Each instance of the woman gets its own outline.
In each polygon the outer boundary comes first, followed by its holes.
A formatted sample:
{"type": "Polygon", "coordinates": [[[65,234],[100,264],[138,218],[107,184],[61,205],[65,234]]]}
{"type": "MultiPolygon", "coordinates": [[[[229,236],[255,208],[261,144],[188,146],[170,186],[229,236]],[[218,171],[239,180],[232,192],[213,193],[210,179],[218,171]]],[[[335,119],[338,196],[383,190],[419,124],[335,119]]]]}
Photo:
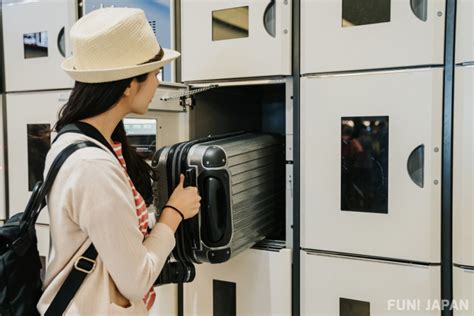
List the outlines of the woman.
{"type": "Polygon", "coordinates": [[[148,216],[145,200],[150,202],[152,193],[149,168],[128,145],[122,120],[128,113],[145,114],[159,83],[157,76],[161,67],[178,57],[179,53],[161,48],[141,9],[108,8],[95,11],[81,18],[72,28],[70,34],[74,55],[63,63],[63,68],[76,82],[69,100],[62,109],[56,127],[57,132],[70,123],[76,124],[82,133],[63,133],[54,142],[47,157],[45,174],[57,154],[70,144],[86,140],[96,142],[101,148],[87,148],[76,151],[63,165],[48,196],[52,245],[46,272],[44,292],[38,304],[38,310],[44,314],[61,286],[84,252],[92,243],[98,252],[95,269],[87,276],[65,311],[67,315],[147,314],[154,301],[155,295],[152,287],[175,243],[174,233],[182,219],[193,217],[198,211],[200,198],[195,187],[183,188],[183,175],[155,225],[152,216],[148,216]]]}

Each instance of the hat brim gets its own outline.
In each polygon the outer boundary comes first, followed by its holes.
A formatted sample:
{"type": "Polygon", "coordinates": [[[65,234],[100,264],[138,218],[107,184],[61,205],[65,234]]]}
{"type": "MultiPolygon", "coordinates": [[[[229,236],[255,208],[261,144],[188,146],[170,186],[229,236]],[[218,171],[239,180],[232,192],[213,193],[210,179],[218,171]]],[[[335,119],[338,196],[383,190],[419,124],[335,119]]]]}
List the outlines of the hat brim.
{"type": "Polygon", "coordinates": [[[163,58],[159,61],[144,64],[125,67],[106,69],[84,70],[80,70],[74,69],[73,62],[73,57],[70,57],[63,61],[62,68],[70,77],[76,81],[87,83],[98,83],[115,81],[133,77],[159,69],[165,65],[168,64],[180,56],[179,52],[172,50],[163,48],[164,53],[163,58]]]}

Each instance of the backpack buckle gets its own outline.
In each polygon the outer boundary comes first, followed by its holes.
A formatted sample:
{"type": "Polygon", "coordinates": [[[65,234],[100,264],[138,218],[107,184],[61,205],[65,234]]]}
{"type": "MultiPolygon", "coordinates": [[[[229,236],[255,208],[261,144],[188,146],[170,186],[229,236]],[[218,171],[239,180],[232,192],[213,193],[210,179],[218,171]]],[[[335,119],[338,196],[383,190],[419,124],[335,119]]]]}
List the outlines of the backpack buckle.
{"type": "Polygon", "coordinates": [[[94,271],[94,270],[96,266],[96,261],[86,257],[82,256],[75,261],[74,268],[79,271],[84,273],[89,274],[94,271]],[[83,260],[81,266],[78,265],[81,263],[81,260],[83,260]]]}

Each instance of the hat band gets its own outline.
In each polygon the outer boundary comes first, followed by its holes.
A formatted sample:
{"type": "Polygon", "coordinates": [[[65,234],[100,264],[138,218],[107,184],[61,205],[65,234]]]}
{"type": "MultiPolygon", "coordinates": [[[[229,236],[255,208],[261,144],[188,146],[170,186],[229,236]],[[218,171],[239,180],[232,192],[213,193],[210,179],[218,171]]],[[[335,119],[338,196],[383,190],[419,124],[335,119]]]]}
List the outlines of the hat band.
{"type": "Polygon", "coordinates": [[[160,61],[163,57],[164,56],[164,52],[163,48],[160,47],[160,51],[151,59],[143,63],[137,65],[143,65],[149,63],[160,61]]]}

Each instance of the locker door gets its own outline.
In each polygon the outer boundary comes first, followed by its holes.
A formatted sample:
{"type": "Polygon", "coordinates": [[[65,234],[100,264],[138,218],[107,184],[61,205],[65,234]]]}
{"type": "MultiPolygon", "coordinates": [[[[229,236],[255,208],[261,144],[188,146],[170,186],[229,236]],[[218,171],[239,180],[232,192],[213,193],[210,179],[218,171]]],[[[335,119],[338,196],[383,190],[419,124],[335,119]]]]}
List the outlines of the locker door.
{"type": "Polygon", "coordinates": [[[474,312],[474,267],[470,268],[462,268],[457,266],[453,266],[453,297],[456,304],[453,314],[456,316],[472,316],[474,312]]]}
{"type": "Polygon", "coordinates": [[[424,315],[437,316],[441,313],[432,307],[436,299],[439,303],[440,287],[440,266],[431,266],[403,264],[394,262],[374,261],[345,257],[335,257],[303,252],[301,258],[301,314],[305,316],[360,316],[381,315],[385,316],[394,315],[424,315]]]}
{"type": "Polygon", "coordinates": [[[0,220],[6,220],[6,199],[5,192],[6,194],[5,187],[5,163],[4,156],[6,152],[4,145],[4,138],[3,109],[4,111],[3,97],[4,96],[0,95],[0,220]]]}
{"type": "Polygon", "coordinates": [[[284,249],[277,252],[249,249],[234,258],[226,263],[213,265],[207,264],[196,265],[196,277],[194,281],[184,286],[184,315],[243,315],[247,316],[256,315],[291,315],[291,250],[284,249]]]}
{"type": "Polygon", "coordinates": [[[443,64],[444,30],[444,20],[445,0],[339,0],[303,0],[301,11],[301,56],[302,73],[314,73],[353,70],[384,68],[418,65],[443,64]]]}
{"type": "Polygon", "coordinates": [[[5,0],[2,5],[4,43],[8,43],[4,47],[6,91],[21,91],[72,88],[73,82],[61,68],[62,61],[71,55],[71,46],[69,42],[69,34],[70,28],[77,18],[76,0],[53,1],[49,0],[27,1],[5,0]]]}
{"type": "Polygon", "coordinates": [[[474,2],[471,0],[458,0],[457,3],[456,42],[456,63],[474,62],[474,2]]]}
{"type": "MultiPolygon", "coordinates": [[[[7,115],[8,150],[9,174],[9,206],[10,216],[23,211],[30,196],[32,190],[36,182],[42,179],[44,168],[45,157],[50,147],[50,142],[54,139],[55,133],[49,136],[48,131],[53,128],[60,107],[68,101],[70,90],[37,92],[8,94],[6,99],[7,115]]],[[[44,209],[38,219],[38,223],[48,224],[49,220],[48,211],[44,209]]]]}
{"type": "Polygon", "coordinates": [[[473,144],[474,128],[473,122],[474,118],[474,94],[473,90],[474,84],[474,67],[456,67],[455,90],[454,132],[453,173],[453,260],[458,264],[474,266],[474,234],[473,230],[474,226],[474,198],[471,196],[474,188],[474,148],[473,144]]]}
{"type": "Polygon", "coordinates": [[[302,211],[301,222],[302,245],[306,248],[430,262],[440,262],[439,248],[440,236],[439,228],[441,151],[442,70],[437,68],[403,72],[380,72],[351,75],[308,77],[302,80],[302,100],[301,161],[302,165],[301,202],[302,211]]]}
{"type": "Polygon", "coordinates": [[[290,0],[272,0],[252,1],[248,0],[209,1],[183,0],[181,14],[182,30],[182,80],[186,81],[283,75],[291,75],[291,18],[292,6],[290,0]]]}

